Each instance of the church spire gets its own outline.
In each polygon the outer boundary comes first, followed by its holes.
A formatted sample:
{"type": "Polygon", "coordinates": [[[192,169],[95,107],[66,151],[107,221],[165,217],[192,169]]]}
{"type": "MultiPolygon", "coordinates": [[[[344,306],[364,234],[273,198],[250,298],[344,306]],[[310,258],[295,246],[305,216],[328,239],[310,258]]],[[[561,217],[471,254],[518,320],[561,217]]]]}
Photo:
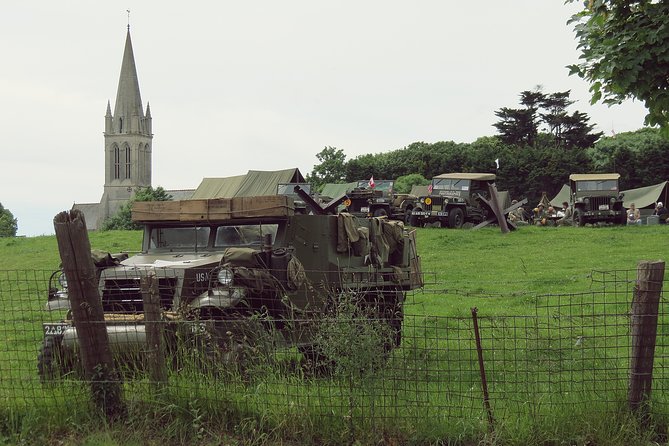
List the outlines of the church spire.
{"type": "Polygon", "coordinates": [[[129,30],[128,28],[126,39],[114,111],[114,121],[116,133],[132,133],[141,132],[140,123],[144,117],[137,73],[131,39],[129,30]]]}

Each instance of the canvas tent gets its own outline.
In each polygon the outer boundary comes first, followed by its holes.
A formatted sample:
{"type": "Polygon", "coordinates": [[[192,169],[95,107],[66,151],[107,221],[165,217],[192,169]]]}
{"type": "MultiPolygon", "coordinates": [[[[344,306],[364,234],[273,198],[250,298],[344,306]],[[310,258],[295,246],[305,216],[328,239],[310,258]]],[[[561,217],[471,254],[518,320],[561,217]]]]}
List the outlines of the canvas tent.
{"type": "Polygon", "coordinates": [[[625,208],[629,208],[631,203],[635,203],[636,209],[650,208],[654,208],[657,201],[661,201],[665,203],[668,201],[668,190],[667,186],[669,182],[666,181],[655,185],[622,191],[624,195],[623,200],[623,205],[625,208]]]}
{"type": "Polygon", "coordinates": [[[357,187],[357,182],[353,182],[349,183],[326,183],[323,188],[320,194],[323,197],[335,198],[345,193],[347,193],[357,187]]]}
{"type": "Polygon", "coordinates": [[[562,186],[562,187],[558,193],[554,198],[550,200],[550,205],[557,208],[562,206],[563,202],[571,203],[570,195],[570,187],[566,184],[562,186]]]}
{"type": "MultiPolygon", "coordinates": [[[[655,185],[621,191],[624,195],[623,200],[623,206],[628,209],[633,202],[637,209],[654,209],[656,202],[661,201],[665,203],[669,201],[669,182],[666,181],[655,185]]],[[[550,202],[553,206],[559,206],[565,201],[571,204],[570,193],[570,189],[568,185],[564,185],[558,193],[550,202]]]]}
{"type": "Polygon", "coordinates": [[[220,178],[204,178],[191,197],[191,199],[229,198],[238,197],[276,195],[278,183],[304,183],[305,179],[297,168],[274,171],[261,171],[249,170],[247,174],[236,176],[220,178]]]}

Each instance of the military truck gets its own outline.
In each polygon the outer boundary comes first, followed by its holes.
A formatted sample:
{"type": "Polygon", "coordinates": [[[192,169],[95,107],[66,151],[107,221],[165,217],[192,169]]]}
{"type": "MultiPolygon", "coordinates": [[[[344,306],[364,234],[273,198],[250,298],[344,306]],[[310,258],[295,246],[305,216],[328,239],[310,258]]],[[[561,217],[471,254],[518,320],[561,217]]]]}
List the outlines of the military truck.
{"type": "Polygon", "coordinates": [[[428,187],[428,194],[419,197],[411,213],[410,222],[412,226],[420,227],[430,223],[440,223],[441,227],[460,228],[467,222],[477,224],[488,219],[493,213],[489,206],[479,199],[482,197],[488,200],[490,196],[488,184],[494,183],[496,178],[495,174],[485,173],[446,173],[434,177],[428,187]]]}
{"type": "Polygon", "coordinates": [[[409,194],[396,194],[394,191],[394,180],[375,180],[374,187],[371,187],[368,180],[359,180],[356,187],[347,192],[347,200],[344,201],[344,211],[360,217],[387,217],[390,219],[403,221],[409,224],[409,218],[415,204],[416,197],[409,194]]]}
{"type": "Polygon", "coordinates": [[[570,184],[571,201],[573,206],[573,220],[575,225],[580,226],[590,223],[606,222],[616,224],[626,224],[625,210],[623,206],[623,196],[619,188],[619,181],[620,175],[616,173],[598,173],[596,174],[571,174],[569,178],[570,184]]]}
{"type": "MultiPolygon", "coordinates": [[[[107,261],[99,270],[99,290],[112,351],[121,358],[143,350],[146,340],[143,313],[143,291],[140,280],[150,274],[157,276],[162,317],[166,322],[168,351],[175,352],[177,343],[195,346],[205,345],[208,357],[233,359],[242,348],[254,348],[256,342],[271,339],[272,345],[296,346],[307,357],[318,356],[319,348],[314,336],[320,320],[342,296],[355,296],[357,303],[373,318],[384,322],[392,333],[388,349],[400,344],[404,301],[408,291],[423,286],[414,232],[407,232],[401,223],[378,218],[360,219],[350,215],[337,215],[321,207],[305,193],[300,193],[314,213],[296,215],[291,197],[274,196],[134,203],[132,212],[133,220],[142,224],[144,229],[141,253],[127,258],[107,256],[107,261]]],[[[55,272],[51,280],[47,309],[66,312],[61,322],[44,324],[44,340],[38,359],[38,372],[44,380],[70,371],[78,350],[76,323],[71,316],[66,279],[61,272],[55,272]]]]}

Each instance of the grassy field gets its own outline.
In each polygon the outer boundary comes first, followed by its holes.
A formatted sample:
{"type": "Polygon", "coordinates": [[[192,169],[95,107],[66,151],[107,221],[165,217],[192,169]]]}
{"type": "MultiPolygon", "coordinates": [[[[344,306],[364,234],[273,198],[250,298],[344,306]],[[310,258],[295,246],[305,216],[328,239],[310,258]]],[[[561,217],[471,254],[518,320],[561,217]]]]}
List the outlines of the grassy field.
{"type": "MultiPolygon", "coordinates": [[[[268,373],[252,385],[204,377],[193,387],[194,377],[179,375],[171,379],[172,390],[163,400],[149,404],[145,382],[126,383],[134,421],[98,430],[99,418],[85,410],[85,388],[77,383],[46,390],[53,397],[34,408],[29,397],[44,393],[34,373],[34,353],[42,332],[22,327],[44,319],[45,278],[60,263],[55,237],[0,239],[0,333],[12,333],[0,355],[3,364],[30,360],[31,370],[0,366],[0,398],[8,404],[0,412],[0,436],[8,444],[53,442],[97,445],[179,443],[200,444],[331,444],[350,443],[353,438],[361,444],[480,444],[643,444],[663,438],[666,402],[663,395],[657,402],[661,410],[651,429],[643,429],[616,404],[623,402],[628,344],[626,311],[638,261],[665,259],[669,226],[550,228],[527,227],[503,236],[496,227],[475,231],[428,228],[416,230],[426,281],[425,289],[408,297],[404,345],[389,358],[394,369],[352,383],[308,379],[296,373],[268,373]],[[493,408],[498,416],[496,434],[489,434],[480,402],[478,372],[471,344],[471,307],[478,307],[486,348],[494,353],[488,360],[493,408]],[[625,280],[602,283],[614,271],[625,280]],[[17,390],[1,382],[22,383],[17,390]],[[554,307],[555,298],[570,304],[554,307]],[[573,347],[585,338],[586,348],[573,347]]],[[[141,232],[112,232],[90,233],[92,248],[114,252],[140,249],[141,232]]],[[[665,342],[661,342],[657,359],[664,369],[665,342]]],[[[658,394],[664,391],[665,381],[659,381],[658,394]]]]}

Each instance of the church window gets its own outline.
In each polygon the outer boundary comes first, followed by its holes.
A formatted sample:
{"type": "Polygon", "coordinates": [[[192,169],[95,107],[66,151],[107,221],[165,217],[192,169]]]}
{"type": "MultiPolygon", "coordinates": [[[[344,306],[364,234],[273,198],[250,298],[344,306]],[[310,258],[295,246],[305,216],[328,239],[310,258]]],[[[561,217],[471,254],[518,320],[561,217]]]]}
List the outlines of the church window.
{"type": "Polygon", "coordinates": [[[127,145],[125,148],[125,178],[129,179],[131,174],[131,158],[130,149],[127,145]]]}
{"type": "Polygon", "coordinates": [[[119,133],[122,133],[123,131],[123,119],[121,116],[119,119],[119,133]]]}
{"type": "Polygon", "coordinates": [[[114,146],[114,153],[113,174],[113,178],[115,179],[119,179],[120,177],[120,151],[118,147],[119,146],[114,146]]]}

